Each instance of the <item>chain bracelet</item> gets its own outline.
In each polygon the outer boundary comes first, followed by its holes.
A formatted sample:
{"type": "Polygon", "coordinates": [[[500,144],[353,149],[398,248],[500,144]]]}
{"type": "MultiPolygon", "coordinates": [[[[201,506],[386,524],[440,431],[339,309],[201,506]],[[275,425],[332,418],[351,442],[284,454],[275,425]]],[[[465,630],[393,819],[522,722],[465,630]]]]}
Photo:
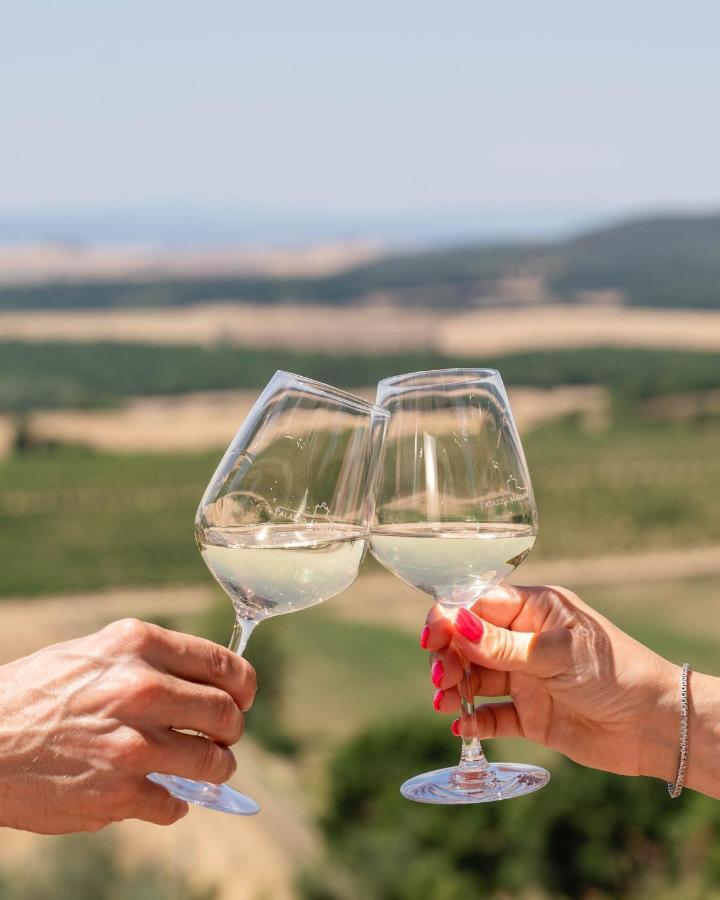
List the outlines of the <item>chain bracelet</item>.
{"type": "Polygon", "coordinates": [[[688,663],[684,663],[681,674],[680,697],[680,751],[677,775],[674,783],[668,782],[668,790],[671,798],[679,797],[683,789],[687,767],[688,749],[689,706],[688,697],[688,678],[691,668],[688,663]]]}

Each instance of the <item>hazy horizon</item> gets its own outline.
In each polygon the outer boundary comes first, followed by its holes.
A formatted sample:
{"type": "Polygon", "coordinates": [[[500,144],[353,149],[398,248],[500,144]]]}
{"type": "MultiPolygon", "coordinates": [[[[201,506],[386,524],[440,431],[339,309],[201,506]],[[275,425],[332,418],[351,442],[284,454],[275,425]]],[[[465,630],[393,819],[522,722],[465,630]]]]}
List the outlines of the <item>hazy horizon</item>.
{"type": "Polygon", "coordinates": [[[55,242],[107,245],[136,243],[163,246],[215,246],[225,244],[308,244],[318,242],[362,241],[392,244],[452,243],[456,241],[533,240],[551,239],[578,231],[615,217],[570,210],[543,210],[427,211],[410,215],[389,211],[361,214],[332,214],[313,211],[203,207],[178,203],[173,205],[124,208],[37,210],[18,213],[0,213],[0,244],[55,242]]]}
{"type": "Polygon", "coordinates": [[[552,241],[628,221],[660,216],[720,214],[720,206],[589,211],[561,210],[519,210],[503,209],[466,211],[452,210],[428,211],[410,216],[392,212],[358,215],[263,209],[236,209],[175,204],[132,208],[106,208],[66,210],[38,210],[12,214],[0,211],[0,246],[41,243],[96,246],[147,246],[159,248],[257,246],[300,246],[322,243],[374,243],[391,247],[505,242],[552,241]]]}

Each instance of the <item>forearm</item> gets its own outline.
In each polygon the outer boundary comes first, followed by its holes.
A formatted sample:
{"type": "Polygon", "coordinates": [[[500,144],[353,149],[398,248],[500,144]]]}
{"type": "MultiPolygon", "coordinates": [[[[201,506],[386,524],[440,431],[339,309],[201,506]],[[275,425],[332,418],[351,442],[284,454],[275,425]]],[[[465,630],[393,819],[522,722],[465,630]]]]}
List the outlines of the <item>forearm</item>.
{"type": "MultiPolygon", "coordinates": [[[[720,679],[693,671],[689,677],[688,763],[685,783],[687,787],[720,800],[720,679]]],[[[649,716],[652,723],[648,728],[648,748],[644,773],[671,782],[675,780],[678,766],[680,739],[680,687],[679,668],[673,666],[667,677],[667,686],[657,707],[649,716]]]]}

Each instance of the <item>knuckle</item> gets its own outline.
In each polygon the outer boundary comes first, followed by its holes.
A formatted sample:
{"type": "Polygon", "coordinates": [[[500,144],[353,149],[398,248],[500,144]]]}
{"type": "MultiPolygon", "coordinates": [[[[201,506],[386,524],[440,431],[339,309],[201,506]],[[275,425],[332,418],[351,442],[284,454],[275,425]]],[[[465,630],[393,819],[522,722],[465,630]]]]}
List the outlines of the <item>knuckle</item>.
{"type": "Polygon", "coordinates": [[[567,612],[573,612],[578,608],[584,608],[585,606],[579,595],[567,588],[557,585],[551,585],[545,587],[541,595],[549,610],[553,606],[562,608],[567,612]]]}
{"type": "Polygon", "coordinates": [[[147,623],[135,618],[125,618],[110,624],[106,629],[109,633],[113,641],[122,647],[137,651],[143,650],[150,641],[151,631],[150,627],[147,623]]]}
{"type": "Polygon", "coordinates": [[[228,650],[224,647],[209,640],[206,644],[207,665],[211,678],[215,682],[221,682],[225,680],[230,673],[232,664],[232,658],[228,650]]]}
{"type": "Polygon", "coordinates": [[[204,739],[200,753],[200,760],[199,767],[202,780],[212,781],[217,780],[224,780],[221,771],[223,767],[222,754],[219,746],[209,739],[204,739]]]}
{"type": "Polygon", "coordinates": [[[228,780],[235,774],[237,767],[237,762],[235,757],[231,750],[227,749],[222,753],[222,757],[224,765],[224,773],[222,777],[223,782],[228,780]]]}
{"type": "Polygon", "coordinates": [[[255,696],[258,685],[257,673],[254,667],[250,663],[246,663],[245,677],[247,689],[252,699],[255,696]]]}
{"type": "Polygon", "coordinates": [[[510,660],[512,653],[512,643],[510,637],[510,633],[506,630],[502,628],[497,628],[493,630],[492,653],[493,659],[501,664],[510,660]]]}
{"type": "Polygon", "coordinates": [[[257,677],[256,670],[250,664],[246,664],[246,667],[243,672],[243,679],[239,694],[240,700],[240,707],[242,712],[246,712],[252,707],[257,691],[257,677]]]}
{"type": "MultiPolygon", "coordinates": [[[[146,762],[149,758],[151,750],[151,743],[147,737],[134,729],[126,728],[116,732],[113,736],[107,753],[110,762],[115,768],[136,770],[143,769],[146,762]]],[[[120,801],[124,799],[122,786],[118,786],[113,793],[115,800],[120,801]]]]}
{"type": "Polygon", "coordinates": [[[131,698],[133,705],[146,708],[156,703],[163,692],[163,685],[161,679],[150,669],[140,669],[126,672],[126,681],[125,692],[127,697],[131,698]]]}
{"type": "Polygon", "coordinates": [[[237,764],[231,751],[225,747],[221,747],[217,744],[207,741],[210,746],[206,751],[204,774],[204,780],[214,782],[220,784],[233,776],[237,767],[237,764]]]}
{"type": "Polygon", "coordinates": [[[238,740],[242,731],[242,715],[236,704],[229,695],[223,694],[218,703],[216,713],[218,727],[222,732],[230,737],[232,742],[238,740]]]}
{"type": "Polygon", "coordinates": [[[166,799],[164,798],[160,802],[153,818],[155,823],[164,826],[168,826],[173,824],[183,817],[186,811],[186,805],[176,800],[168,794],[166,799]]]}

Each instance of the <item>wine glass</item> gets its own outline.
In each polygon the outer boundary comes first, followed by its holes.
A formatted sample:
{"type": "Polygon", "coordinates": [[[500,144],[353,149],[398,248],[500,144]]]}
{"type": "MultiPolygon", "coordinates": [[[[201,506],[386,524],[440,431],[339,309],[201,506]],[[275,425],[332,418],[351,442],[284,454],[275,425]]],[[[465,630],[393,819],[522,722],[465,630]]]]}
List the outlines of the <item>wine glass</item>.
{"type": "MultiPolygon", "coordinates": [[[[195,521],[196,539],[206,565],[233,602],[236,618],[229,648],[241,655],[255,626],[266,618],[312,607],[344,591],[355,580],[367,546],[388,415],[384,410],[353,395],[302,376],[278,370],[264,390],[223,457],[201,501],[195,521]]],[[[175,776],[154,773],[148,777],[168,789],[173,796],[223,812],[249,816],[260,811],[256,802],[225,785],[197,782],[175,776]]]]}
{"type": "MultiPolygon", "coordinates": [[[[379,383],[376,402],[391,413],[370,546],[374,557],[394,574],[438,603],[452,619],[460,608],[466,608],[515,569],[531,550],[537,534],[537,511],[523,451],[500,374],[490,369],[451,369],[413,373],[386,379],[379,383]]],[[[410,800],[440,804],[469,804],[516,797],[542,788],[550,778],[546,770],[531,765],[487,762],[478,735],[470,665],[465,661],[461,686],[462,750],[459,765],[416,776],[402,784],[401,793],[410,800]]]]}

